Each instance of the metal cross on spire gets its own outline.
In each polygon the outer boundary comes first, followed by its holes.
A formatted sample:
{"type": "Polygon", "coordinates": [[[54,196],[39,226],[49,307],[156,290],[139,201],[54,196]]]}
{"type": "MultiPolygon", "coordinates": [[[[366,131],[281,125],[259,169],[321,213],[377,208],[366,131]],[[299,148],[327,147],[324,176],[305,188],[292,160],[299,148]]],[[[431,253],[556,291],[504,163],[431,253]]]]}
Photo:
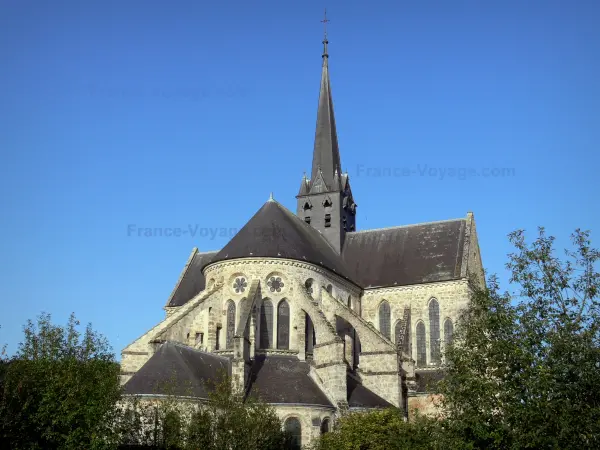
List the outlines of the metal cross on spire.
{"type": "MultiPolygon", "coordinates": [[[[324,25],[324,38],[323,43],[324,45],[323,58],[328,58],[327,43],[328,45],[327,32],[327,23],[331,21],[327,19],[326,13],[326,9],[325,8],[324,15],[324,19],[321,21],[324,25]]],[[[324,60],[324,64],[325,62],[327,60],[324,60]]]]}
{"type": "Polygon", "coordinates": [[[331,21],[327,19],[326,13],[326,9],[325,8],[324,15],[324,20],[320,21],[323,23],[324,23],[324,40],[327,40],[327,23],[331,21]]]}

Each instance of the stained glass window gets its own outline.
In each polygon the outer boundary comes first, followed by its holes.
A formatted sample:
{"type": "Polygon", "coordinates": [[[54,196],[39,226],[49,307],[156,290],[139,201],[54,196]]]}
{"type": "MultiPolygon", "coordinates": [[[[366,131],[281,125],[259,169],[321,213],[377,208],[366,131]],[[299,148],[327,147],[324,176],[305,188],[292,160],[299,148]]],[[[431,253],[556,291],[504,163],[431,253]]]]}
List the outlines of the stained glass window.
{"type": "Polygon", "coordinates": [[[426,335],[425,326],[423,322],[419,322],[416,328],[416,332],[417,362],[417,366],[421,367],[426,366],[427,362],[426,347],[426,335]]]}
{"type": "Polygon", "coordinates": [[[379,329],[382,334],[390,340],[391,334],[391,326],[390,322],[391,318],[390,319],[391,314],[390,307],[388,302],[384,300],[381,304],[379,308],[379,329]]]}
{"type": "Polygon", "coordinates": [[[227,310],[226,346],[227,349],[233,349],[233,343],[235,332],[235,325],[236,307],[234,302],[231,299],[228,303],[227,310]]]}
{"type": "Polygon", "coordinates": [[[429,304],[430,337],[430,346],[431,362],[438,365],[441,361],[440,348],[440,324],[439,305],[436,299],[432,299],[429,304]]]}
{"type": "Polygon", "coordinates": [[[277,310],[277,324],[278,328],[277,333],[277,349],[289,349],[289,338],[290,316],[290,312],[288,303],[283,299],[279,304],[277,310]]]}
{"type": "Polygon", "coordinates": [[[264,349],[272,348],[273,336],[273,308],[272,304],[270,300],[264,300],[261,308],[260,323],[260,347],[264,349]]]}

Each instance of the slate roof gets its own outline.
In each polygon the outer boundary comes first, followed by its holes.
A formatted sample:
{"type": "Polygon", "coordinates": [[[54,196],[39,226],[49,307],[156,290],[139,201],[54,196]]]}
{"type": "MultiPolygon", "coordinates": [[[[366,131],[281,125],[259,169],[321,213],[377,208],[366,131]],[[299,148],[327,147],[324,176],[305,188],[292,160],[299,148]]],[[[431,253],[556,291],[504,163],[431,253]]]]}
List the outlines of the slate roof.
{"type": "Polygon", "coordinates": [[[323,236],[315,229],[274,200],[268,200],[259,210],[219,253],[212,258],[212,262],[240,258],[263,257],[292,259],[311,263],[322,266],[350,280],[350,272],[343,262],[341,257],[323,236]]]}
{"type": "Polygon", "coordinates": [[[393,405],[368,389],[361,384],[354,378],[350,376],[347,376],[347,395],[349,408],[384,408],[393,407],[393,405]]]}
{"type": "Polygon", "coordinates": [[[465,236],[465,218],[445,221],[347,233],[345,239],[342,255],[345,264],[351,271],[351,276],[361,287],[377,287],[415,284],[460,279],[465,236]]]}
{"type": "Polygon", "coordinates": [[[172,342],[165,342],[147,362],[140,368],[124,386],[125,394],[140,395],[172,394],[182,396],[191,396],[206,399],[208,395],[206,383],[210,380],[218,381],[222,371],[227,374],[231,373],[229,359],[218,355],[204,352],[172,342]]]}
{"type": "MultiPolygon", "coordinates": [[[[197,350],[174,342],[164,342],[157,351],[132,377],[124,386],[125,395],[147,395],[168,394],[196,397],[202,399],[208,399],[209,381],[218,381],[223,370],[227,375],[231,375],[231,362],[229,358],[197,350]]],[[[271,356],[257,355],[252,365],[247,368],[250,382],[247,394],[259,396],[266,403],[279,403],[333,406],[317,385],[309,376],[309,364],[292,356],[271,356]]]]}
{"type": "Polygon", "coordinates": [[[166,303],[168,307],[180,306],[184,304],[195,296],[205,288],[205,278],[202,272],[203,268],[210,263],[218,251],[200,253],[194,248],[194,253],[184,269],[181,280],[175,288],[171,296],[166,303]]]}
{"type": "Polygon", "coordinates": [[[248,394],[258,396],[267,403],[283,403],[319,405],[334,407],[317,385],[309,376],[309,365],[304,361],[300,361],[297,357],[289,356],[271,356],[257,355],[250,371],[250,388],[248,394]]]}

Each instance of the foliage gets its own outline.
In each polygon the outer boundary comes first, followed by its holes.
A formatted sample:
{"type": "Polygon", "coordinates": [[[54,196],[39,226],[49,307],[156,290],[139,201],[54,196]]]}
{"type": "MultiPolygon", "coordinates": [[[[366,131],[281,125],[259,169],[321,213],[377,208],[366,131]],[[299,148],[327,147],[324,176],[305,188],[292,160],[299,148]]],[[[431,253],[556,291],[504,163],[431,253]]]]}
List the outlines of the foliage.
{"type": "Polygon", "coordinates": [[[450,431],[473,443],[478,448],[559,448],[563,449],[600,448],[600,324],[598,290],[600,277],[596,269],[599,253],[592,248],[588,232],[576,231],[572,237],[575,250],[566,252],[566,261],[560,261],[553,248],[554,239],[540,229],[538,238],[531,244],[526,243],[523,231],[513,232],[509,237],[516,251],[510,255],[507,267],[511,272],[511,282],[520,286],[519,298],[500,292],[497,280],[492,276],[486,289],[475,289],[470,305],[461,318],[453,344],[447,351],[448,364],[446,379],[440,384],[444,411],[450,431]]]}
{"type": "Polygon", "coordinates": [[[30,320],[24,328],[25,338],[15,355],[7,361],[2,389],[0,393],[0,437],[2,445],[15,449],[54,449],[105,448],[113,444],[111,426],[115,412],[115,406],[120,394],[118,379],[119,368],[105,339],[88,326],[82,336],[77,329],[79,323],[72,314],[66,327],[52,325],[49,315],[41,314],[36,325],[30,320]]]}
{"type": "MultiPolygon", "coordinates": [[[[282,431],[282,425],[273,408],[256,398],[245,398],[244,394],[233,389],[231,381],[224,373],[218,381],[212,383],[208,400],[201,405],[181,402],[173,394],[169,394],[159,402],[148,402],[134,397],[124,409],[122,426],[124,441],[129,444],[136,442],[161,448],[176,449],[198,449],[215,450],[225,448],[233,450],[278,450],[290,448],[291,442],[287,434],[282,431]]],[[[161,390],[169,390],[166,384],[161,390]]]]}

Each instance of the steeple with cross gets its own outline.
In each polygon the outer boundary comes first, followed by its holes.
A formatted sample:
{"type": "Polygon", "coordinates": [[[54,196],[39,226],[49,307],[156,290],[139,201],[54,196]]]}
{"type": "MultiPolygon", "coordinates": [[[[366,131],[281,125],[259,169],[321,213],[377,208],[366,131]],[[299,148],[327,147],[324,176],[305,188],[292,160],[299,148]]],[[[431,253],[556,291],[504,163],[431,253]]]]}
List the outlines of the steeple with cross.
{"type": "Polygon", "coordinates": [[[312,166],[310,178],[303,177],[297,199],[297,215],[322,233],[322,234],[338,252],[341,252],[346,232],[355,231],[355,216],[356,208],[351,193],[348,174],[341,172],[342,167],[341,163],[328,67],[328,45],[327,26],[330,21],[325,12],[324,18],[320,22],[324,24],[324,44],[321,80],[318,107],[312,166]]]}

